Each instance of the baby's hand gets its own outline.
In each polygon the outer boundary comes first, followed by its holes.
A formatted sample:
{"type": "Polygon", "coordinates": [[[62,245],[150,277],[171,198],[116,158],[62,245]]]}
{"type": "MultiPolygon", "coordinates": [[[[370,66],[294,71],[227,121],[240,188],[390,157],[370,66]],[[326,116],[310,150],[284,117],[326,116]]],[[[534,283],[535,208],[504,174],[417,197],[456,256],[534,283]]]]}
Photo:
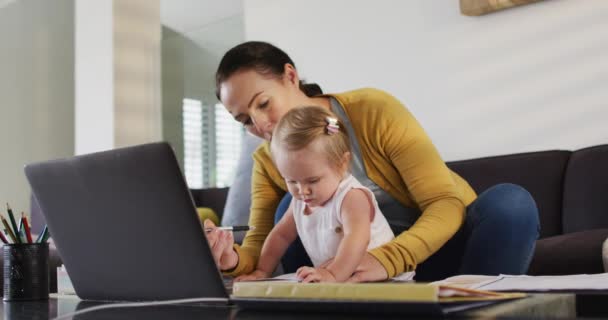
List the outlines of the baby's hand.
{"type": "Polygon", "coordinates": [[[334,276],[329,270],[322,268],[302,267],[297,270],[296,275],[302,282],[337,282],[334,276]]]}
{"type": "Polygon", "coordinates": [[[259,279],[266,278],[270,277],[270,274],[260,270],[255,270],[255,271],[249,274],[239,276],[234,280],[235,282],[244,281],[258,280],[259,279]]]}

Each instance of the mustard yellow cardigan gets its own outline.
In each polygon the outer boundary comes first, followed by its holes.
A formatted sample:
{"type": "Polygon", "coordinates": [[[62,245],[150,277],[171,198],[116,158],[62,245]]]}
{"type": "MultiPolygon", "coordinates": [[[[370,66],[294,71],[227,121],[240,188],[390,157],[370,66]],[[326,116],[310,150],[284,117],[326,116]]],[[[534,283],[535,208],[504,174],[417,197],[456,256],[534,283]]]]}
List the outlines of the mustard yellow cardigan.
{"type": "MultiPolygon", "coordinates": [[[[366,88],[343,93],[326,95],[334,97],[341,103],[353,127],[361,152],[365,168],[370,179],[405,206],[419,208],[422,214],[411,228],[397,236],[393,241],[370,251],[386,269],[389,277],[411,270],[434,253],[456,233],[464,221],[465,209],[477,196],[467,182],[447,167],[428,136],[412,114],[395,97],[376,89],[366,88]]],[[[248,232],[241,246],[234,244],[239,258],[238,266],[226,274],[235,275],[252,272],[255,268],[263,243],[274,224],[275,210],[287,190],[285,183],[271,159],[268,142],[261,145],[253,154],[254,162],[252,177],[252,202],[249,224],[256,228],[248,232]]]]}

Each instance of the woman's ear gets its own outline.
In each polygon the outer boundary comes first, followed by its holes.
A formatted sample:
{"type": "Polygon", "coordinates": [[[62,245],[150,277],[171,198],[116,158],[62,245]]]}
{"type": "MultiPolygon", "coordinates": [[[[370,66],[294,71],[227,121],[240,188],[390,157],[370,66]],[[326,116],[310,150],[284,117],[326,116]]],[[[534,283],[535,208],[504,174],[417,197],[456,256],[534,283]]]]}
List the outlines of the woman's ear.
{"type": "Polygon", "coordinates": [[[288,63],[286,63],[284,67],[284,81],[287,81],[289,84],[297,86],[299,88],[300,79],[296,69],[295,68],[292,64],[288,63]]]}

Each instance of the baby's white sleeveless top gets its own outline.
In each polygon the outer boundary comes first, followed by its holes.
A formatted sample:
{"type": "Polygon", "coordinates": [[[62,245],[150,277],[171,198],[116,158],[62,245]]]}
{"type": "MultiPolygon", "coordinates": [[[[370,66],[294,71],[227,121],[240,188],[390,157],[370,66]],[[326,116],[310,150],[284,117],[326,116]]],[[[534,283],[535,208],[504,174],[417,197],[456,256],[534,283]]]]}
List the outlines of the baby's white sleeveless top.
{"type": "Polygon", "coordinates": [[[342,202],[349,190],[356,189],[360,189],[365,191],[372,201],[375,210],[373,220],[371,224],[371,234],[368,250],[375,248],[392,240],[394,235],[386,219],[379,209],[378,205],[373,193],[367,188],[362,185],[354,176],[350,175],[341,181],[333,197],[326,203],[323,206],[315,208],[311,214],[305,215],[304,213],[306,202],[293,198],[293,203],[294,217],[297,230],[299,236],[305,249],[314,265],[316,267],[328,260],[335,257],[340,243],[343,237],[343,225],[340,213],[342,202]]]}

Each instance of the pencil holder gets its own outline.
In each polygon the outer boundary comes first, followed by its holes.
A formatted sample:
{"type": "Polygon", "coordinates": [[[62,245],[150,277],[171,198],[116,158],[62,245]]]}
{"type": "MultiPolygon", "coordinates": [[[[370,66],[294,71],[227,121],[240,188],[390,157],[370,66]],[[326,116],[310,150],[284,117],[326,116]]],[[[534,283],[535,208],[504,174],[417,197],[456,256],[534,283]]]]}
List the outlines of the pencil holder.
{"type": "Polygon", "coordinates": [[[49,295],[49,252],[48,243],[33,243],[31,244],[5,244],[3,248],[4,262],[4,274],[3,301],[29,300],[39,300],[48,299],[49,295]]]}

